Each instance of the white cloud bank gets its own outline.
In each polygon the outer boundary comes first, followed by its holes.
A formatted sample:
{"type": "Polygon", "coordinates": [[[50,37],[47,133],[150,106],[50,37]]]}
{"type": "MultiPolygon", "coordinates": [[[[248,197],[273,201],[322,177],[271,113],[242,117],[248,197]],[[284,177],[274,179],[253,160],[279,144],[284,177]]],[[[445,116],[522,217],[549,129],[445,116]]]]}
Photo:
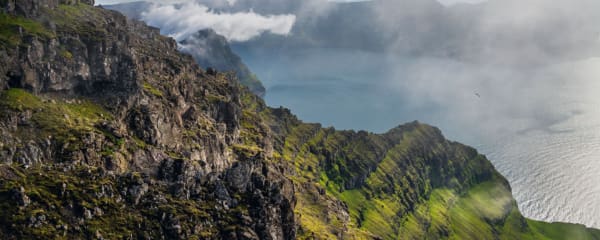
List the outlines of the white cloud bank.
{"type": "Polygon", "coordinates": [[[147,11],[142,14],[142,19],[151,25],[161,28],[162,32],[171,36],[178,40],[181,40],[198,31],[204,29],[211,28],[219,34],[224,36],[230,41],[236,41],[240,42],[249,40],[266,32],[279,35],[285,35],[289,34],[296,20],[296,16],[291,14],[273,15],[261,15],[252,11],[231,13],[223,12],[217,12],[201,4],[191,2],[178,5],[164,5],[156,4],[147,11]]]}

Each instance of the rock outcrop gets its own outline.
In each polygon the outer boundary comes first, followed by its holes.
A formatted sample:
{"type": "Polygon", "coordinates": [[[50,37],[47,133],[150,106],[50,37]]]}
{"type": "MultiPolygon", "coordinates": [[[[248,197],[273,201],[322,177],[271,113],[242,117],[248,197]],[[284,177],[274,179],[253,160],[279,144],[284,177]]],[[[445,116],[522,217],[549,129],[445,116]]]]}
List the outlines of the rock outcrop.
{"type": "MultiPolygon", "coordinates": [[[[221,72],[232,72],[237,79],[233,78],[231,80],[237,81],[247,88],[253,93],[262,97],[266,94],[266,90],[260,81],[248,68],[239,56],[233,52],[226,38],[218,34],[213,29],[205,29],[197,32],[180,41],[180,50],[193,56],[196,61],[201,67],[214,69],[221,72]]],[[[150,9],[153,4],[150,2],[138,1],[134,2],[102,6],[107,9],[116,10],[133,19],[142,20],[142,13],[150,9]]]]}
{"type": "Polygon", "coordinates": [[[317,124],[306,124],[295,118],[288,109],[267,107],[261,99],[224,74],[199,68],[192,57],[178,52],[176,41],[160,35],[158,30],[114,12],[91,6],[89,2],[43,0],[39,1],[0,1],[4,10],[0,19],[0,151],[0,239],[233,239],[412,239],[433,238],[485,239],[562,238],[552,228],[558,227],[593,239],[600,234],[581,226],[539,223],[523,218],[514,203],[508,184],[485,158],[473,149],[444,139],[438,129],[416,122],[401,126],[383,134],[325,129],[317,124]]]}
{"type": "MultiPolygon", "coordinates": [[[[283,176],[277,164],[267,164],[271,147],[266,134],[259,136],[262,152],[240,160],[244,153],[241,124],[242,110],[239,86],[222,74],[207,74],[195,64],[192,57],[180,53],[174,40],[161,36],[158,30],[113,12],[78,2],[38,1],[7,2],[2,7],[7,10],[2,24],[10,31],[1,39],[0,62],[1,113],[0,118],[1,145],[0,160],[6,166],[2,174],[3,182],[13,175],[30,175],[30,171],[38,171],[48,178],[46,182],[27,186],[25,191],[43,191],[29,202],[23,188],[7,189],[8,200],[18,202],[21,207],[30,207],[16,212],[4,211],[3,220],[13,222],[1,231],[17,238],[31,236],[27,224],[20,224],[17,216],[27,216],[33,208],[53,206],[60,215],[45,216],[48,235],[60,230],[50,223],[65,223],[64,233],[77,238],[95,235],[97,231],[87,232],[82,230],[96,224],[91,220],[113,221],[116,213],[107,208],[123,209],[122,215],[133,214],[131,221],[140,223],[134,235],[185,239],[209,233],[210,238],[288,239],[294,237],[293,210],[295,201],[291,182],[283,176]],[[205,216],[191,219],[180,211],[202,211],[205,216]],[[81,190],[100,197],[95,200],[86,200],[81,190]],[[138,213],[142,206],[152,210],[156,216],[138,213]],[[164,209],[174,201],[181,201],[175,210],[164,209]],[[108,181],[104,184],[78,185],[84,182],[108,181]],[[79,172],[80,178],[60,179],[79,172]],[[152,229],[151,225],[159,223],[159,227],[152,229]]],[[[99,233],[107,239],[122,235],[127,231],[105,232],[98,221],[99,233]]]]}

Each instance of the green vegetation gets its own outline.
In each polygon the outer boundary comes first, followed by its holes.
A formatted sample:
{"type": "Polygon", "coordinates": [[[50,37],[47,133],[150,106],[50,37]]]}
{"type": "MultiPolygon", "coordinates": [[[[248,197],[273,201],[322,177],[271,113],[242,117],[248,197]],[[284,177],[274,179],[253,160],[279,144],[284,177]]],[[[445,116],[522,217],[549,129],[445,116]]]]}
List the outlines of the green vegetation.
{"type": "MultiPolygon", "coordinates": [[[[197,108],[190,108],[190,116],[171,116],[181,127],[172,131],[174,136],[181,134],[174,147],[166,147],[148,140],[144,119],[138,121],[142,126],[131,127],[126,112],[113,115],[97,104],[85,99],[69,100],[47,95],[35,95],[22,89],[10,89],[0,93],[0,117],[12,126],[7,127],[9,143],[0,142],[0,154],[18,159],[25,142],[50,142],[53,160],[37,165],[0,164],[0,234],[13,233],[18,239],[42,238],[95,238],[100,235],[107,239],[137,238],[141,239],[176,238],[160,234],[181,231],[190,239],[206,239],[255,224],[252,214],[263,211],[268,204],[253,206],[257,202],[275,201],[292,190],[276,188],[283,174],[292,181],[296,202],[294,210],[300,239],[526,239],[600,239],[600,232],[579,225],[541,222],[526,219],[520,214],[506,182],[486,159],[471,148],[445,140],[438,129],[416,122],[395,128],[384,134],[326,129],[317,124],[303,124],[285,108],[269,109],[260,98],[229,82],[224,74],[206,81],[189,81],[195,84],[204,84],[188,100],[197,108]],[[194,173],[185,165],[206,167],[209,163],[190,160],[191,151],[209,148],[211,143],[218,146],[201,157],[212,159],[211,151],[232,151],[239,161],[260,162],[249,177],[254,189],[243,192],[203,183],[206,174],[215,179],[223,177],[211,172],[194,173]],[[230,119],[213,119],[224,106],[235,116],[230,119]],[[140,161],[135,171],[148,171],[144,174],[128,169],[129,161],[140,161]],[[215,193],[231,196],[231,203],[215,199],[215,193]],[[20,203],[21,188],[31,201],[20,203]],[[162,172],[158,177],[145,175],[154,171],[162,172]],[[260,193],[259,185],[264,185],[269,193],[260,193]],[[152,155],[150,160],[143,160],[145,154],[152,155]],[[109,124],[126,122],[118,127],[109,124]],[[121,133],[127,130],[139,132],[121,133]]],[[[105,11],[99,11],[90,5],[62,5],[55,10],[45,9],[48,20],[55,23],[58,35],[110,43],[105,11]]],[[[21,44],[20,33],[46,38],[56,37],[36,21],[0,14],[0,42],[6,46],[21,44]]],[[[152,100],[151,104],[173,107],[165,89],[186,88],[164,74],[141,84],[141,90],[152,100]]],[[[177,72],[188,67],[178,57],[159,55],[150,41],[137,49],[143,55],[156,57],[177,72]]],[[[80,59],[75,49],[58,48],[58,54],[67,60],[80,59]]],[[[196,77],[193,73],[178,79],[184,81],[196,77]]],[[[259,84],[253,75],[248,84],[259,84]]],[[[252,234],[253,230],[234,233],[252,234]]]]}
{"type": "Polygon", "coordinates": [[[258,154],[262,152],[262,149],[257,146],[253,145],[235,144],[237,145],[233,145],[233,150],[240,158],[240,160],[256,158],[258,154]]]}
{"type": "Polygon", "coordinates": [[[144,82],[142,88],[143,86],[144,91],[148,93],[157,97],[163,97],[163,92],[159,90],[150,84],[146,82],[144,82]]]}
{"type": "Polygon", "coordinates": [[[66,131],[78,131],[76,130],[88,131],[92,130],[96,124],[103,120],[107,120],[111,119],[111,114],[98,105],[86,100],[76,100],[69,102],[62,100],[50,100],[42,99],[22,89],[13,88],[0,93],[0,105],[5,109],[21,112],[28,111],[32,112],[31,120],[35,123],[39,130],[43,131],[49,135],[53,133],[63,133],[66,131]]]}
{"type": "Polygon", "coordinates": [[[72,101],[44,99],[34,95],[22,89],[13,88],[0,93],[0,112],[8,116],[16,112],[27,113],[26,116],[31,116],[25,121],[30,121],[35,128],[19,128],[20,136],[25,140],[34,140],[51,138],[63,143],[69,143],[70,149],[77,149],[80,144],[80,139],[86,134],[92,132],[104,133],[95,127],[98,123],[112,119],[112,115],[99,105],[93,103],[88,100],[74,100],[72,101]]]}
{"type": "Polygon", "coordinates": [[[105,16],[102,11],[98,11],[92,6],[80,3],[78,4],[61,4],[57,9],[47,10],[47,14],[50,16],[57,27],[57,32],[62,33],[74,33],[79,35],[80,37],[97,40],[101,40],[108,35],[106,26],[98,23],[104,23],[105,16]]]}
{"type": "Polygon", "coordinates": [[[600,230],[586,228],[585,226],[576,224],[558,223],[549,223],[531,220],[527,220],[528,224],[534,232],[539,233],[530,239],[562,239],[585,240],[600,239],[600,230]]]}
{"type": "MultiPolygon", "coordinates": [[[[0,209],[0,228],[5,232],[13,232],[22,239],[54,239],[93,238],[98,232],[106,239],[123,239],[133,236],[148,238],[157,238],[161,228],[161,217],[166,216],[181,216],[198,221],[209,218],[208,211],[209,203],[201,203],[190,200],[182,200],[170,195],[161,195],[165,200],[157,202],[135,204],[133,195],[124,201],[114,197],[120,190],[139,184],[143,181],[139,173],[132,173],[115,179],[104,176],[101,169],[90,167],[78,167],[72,170],[68,171],[46,167],[25,170],[17,166],[6,165],[2,164],[0,168],[0,209]],[[31,205],[19,207],[12,197],[14,191],[20,187],[24,188],[26,194],[31,200],[31,205]],[[80,221],[82,225],[81,229],[71,229],[67,226],[80,221]],[[135,231],[140,225],[149,230],[143,235],[135,231]],[[85,211],[91,212],[91,219],[85,216],[85,211]]],[[[214,229],[206,229],[193,235],[191,239],[202,239],[202,235],[210,236],[214,234],[214,229]]],[[[147,196],[158,196],[161,192],[151,192],[147,196]]],[[[164,188],[155,190],[167,192],[164,188]]],[[[194,226],[184,226],[190,228],[194,226]]]]}
{"type": "Polygon", "coordinates": [[[280,152],[281,157],[293,165],[299,174],[291,177],[298,189],[296,213],[300,222],[299,239],[319,238],[324,239],[338,238],[340,229],[345,229],[344,239],[371,239],[374,235],[386,239],[600,239],[595,231],[577,225],[561,224],[550,224],[528,220],[521,216],[507,184],[486,159],[471,148],[444,140],[438,130],[422,124],[412,123],[395,129],[384,135],[377,135],[361,132],[342,132],[329,129],[321,129],[318,125],[302,124],[294,125],[290,128],[280,152]],[[344,226],[344,219],[331,207],[336,200],[341,200],[347,207],[350,219],[344,226]],[[361,176],[365,176],[363,183],[356,182],[361,176]]]}
{"type": "Polygon", "coordinates": [[[72,60],[73,59],[73,55],[70,51],[66,50],[61,50],[60,54],[61,54],[62,57],[68,60],[72,60]]]}
{"type": "Polygon", "coordinates": [[[28,19],[21,17],[8,15],[0,12],[0,44],[6,46],[11,47],[19,45],[21,41],[24,36],[34,36],[42,38],[53,38],[56,36],[52,32],[47,30],[42,24],[33,20],[28,19]]]}
{"type": "Polygon", "coordinates": [[[264,94],[265,90],[265,89],[262,83],[255,74],[249,73],[249,75],[241,79],[240,78],[240,83],[244,86],[245,86],[251,91],[258,94],[264,94]]]}

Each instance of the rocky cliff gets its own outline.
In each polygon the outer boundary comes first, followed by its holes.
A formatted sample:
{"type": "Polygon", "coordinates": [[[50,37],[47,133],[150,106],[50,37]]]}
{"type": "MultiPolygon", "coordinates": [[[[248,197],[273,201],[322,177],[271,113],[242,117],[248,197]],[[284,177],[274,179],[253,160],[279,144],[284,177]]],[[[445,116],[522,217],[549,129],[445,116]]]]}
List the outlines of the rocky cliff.
{"type": "Polygon", "coordinates": [[[292,183],[281,175],[278,164],[266,164],[272,148],[266,137],[259,142],[265,151],[259,155],[243,158],[243,131],[240,120],[242,115],[239,88],[221,74],[211,75],[198,68],[190,56],[178,53],[176,41],[159,35],[158,30],[130,20],[115,12],[99,9],[83,3],[57,4],[34,1],[35,8],[25,2],[7,3],[2,17],[1,86],[5,91],[1,95],[0,133],[2,168],[2,238],[44,238],[63,235],[67,238],[87,238],[101,236],[108,239],[132,237],[137,238],[239,238],[288,239],[295,235],[293,216],[294,197],[292,183]]]}
{"type": "MultiPolygon", "coordinates": [[[[179,44],[181,51],[191,55],[201,67],[214,69],[223,72],[232,72],[240,84],[247,87],[250,91],[259,96],[264,97],[266,91],[263,85],[253,73],[249,69],[238,55],[233,52],[227,40],[224,36],[217,34],[213,29],[204,29],[183,39],[179,44]]],[[[152,2],[146,2],[141,1],[101,6],[104,8],[118,11],[132,19],[141,20],[142,14],[152,6],[152,2]]]]}
{"type": "Polygon", "coordinates": [[[176,42],[159,34],[158,30],[111,11],[91,6],[90,1],[32,1],[1,1],[0,30],[0,212],[0,239],[13,239],[349,239],[489,239],[598,238],[599,233],[581,226],[535,222],[521,216],[512,198],[508,184],[485,158],[471,148],[445,140],[438,129],[417,122],[397,127],[385,134],[336,130],[298,121],[286,108],[268,108],[260,98],[241,87],[228,76],[199,68],[192,57],[178,52],[176,42]]]}

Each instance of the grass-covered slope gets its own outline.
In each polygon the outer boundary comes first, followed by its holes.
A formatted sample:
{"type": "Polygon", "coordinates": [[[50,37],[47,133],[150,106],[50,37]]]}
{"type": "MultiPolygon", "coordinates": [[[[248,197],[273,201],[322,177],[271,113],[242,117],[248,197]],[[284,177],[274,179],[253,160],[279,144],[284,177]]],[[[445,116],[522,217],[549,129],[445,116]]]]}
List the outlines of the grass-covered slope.
{"type": "Polygon", "coordinates": [[[362,131],[337,131],[331,128],[323,128],[317,124],[307,124],[299,121],[285,109],[267,109],[246,98],[247,108],[245,120],[260,118],[265,119],[278,134],[275,148],[283,161],[292,165],[292,170],[289,174],[296,187],[297,204],[295,210],[299,226],[298,239],[514,239],[600,239],[600,231],[588,229],[581,225],[554,223],[550,224],[526,219],[520,213],[512,196],[509,184],[494,168],[488,160],[474,149],[445,139],[437,128],[416,122],[400,126],[384,134],[374,134],[362,131]]]}
{"type": "Polygon", "coordinates": [[[600,232],[578,225],[532,221],[521,215],[511,194],[509,185],[485,157],[472,148],[446,140],[438,129],[416,122],[397,127],[384,134],[338,130],[301,122],[285,108],[268,108],[261,99],[220,74],[207,74],[196,66],[190,57],[178,53],[174,42],[138,22],[131,22],[117,13],[69,1],[59,1],[65,4],[48,7],[55,0],[39,6],[42,1],[22,0],[16,11],[2,15],[0,37],[0,124],[0,239],[333,239],[599,239],[600,232]],[[32,8],[32,12],[18,13],[32,8]]]}

